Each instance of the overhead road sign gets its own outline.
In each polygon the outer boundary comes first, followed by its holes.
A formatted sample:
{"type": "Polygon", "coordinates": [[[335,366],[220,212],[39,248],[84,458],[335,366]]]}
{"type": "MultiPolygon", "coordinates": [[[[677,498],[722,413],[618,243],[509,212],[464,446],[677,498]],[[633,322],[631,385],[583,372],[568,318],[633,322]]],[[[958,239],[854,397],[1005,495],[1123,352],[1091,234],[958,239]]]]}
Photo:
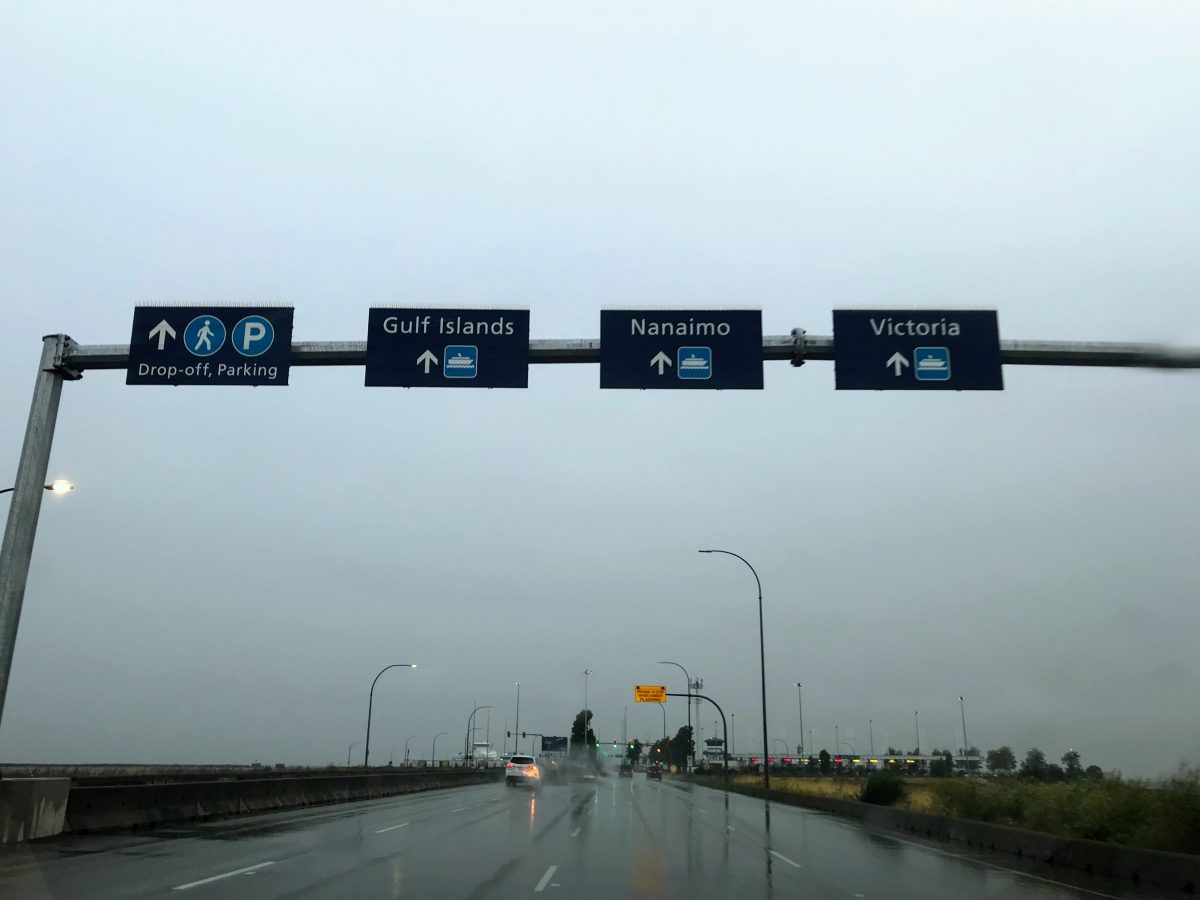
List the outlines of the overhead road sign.
{"type": "Polygon", "coordinates": [[[1003,390],[1002,359],[997,316],[995,310],[833,310],[833,349],[836,390],[1003,390]]]}
{"type": "Polygon", "coordinates": [[[635,687],[635,702],[644,703],[665,703],[667,698],[666,690],[666,686],[648,685],[639,685],[635,687]]]}
{"type": "Polygon", "coordinates": [[[135,306],[130,345],[126,368],[128,384],[175,385],[236,385],[267,386],[288,384],[291,361],[291,341],[294,311],[292,307],[135,306]]]}
{"type": "Polygon", "coordinates": [[[764,357],[761,310],[601,310],[600,387],[609,389],[763,389],[762,361],[764,357]]]}
{"type": "Polygon", "coordinates": [[[374,308],[370,309],[365,362],[365,386],[428,387],[527,388],[528,382],[529,346],[529,310],[446,309],[403,307],[399,308],[374,308]]]}

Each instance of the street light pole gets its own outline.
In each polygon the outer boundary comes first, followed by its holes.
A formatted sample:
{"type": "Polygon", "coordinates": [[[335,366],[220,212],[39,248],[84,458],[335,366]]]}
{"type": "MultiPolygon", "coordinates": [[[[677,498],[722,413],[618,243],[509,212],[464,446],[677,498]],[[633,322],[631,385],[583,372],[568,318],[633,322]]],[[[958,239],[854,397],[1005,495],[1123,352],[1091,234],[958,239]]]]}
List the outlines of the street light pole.
{"type": "Polygon", "coordinates": [[[466,734],[464,740],[464,766],[469,755],[473,760],[473,747],[471,746],[472,724],[474,718],[477,712],[483,709],[491,709],[491,706],[476,706],[468,718],[466,734]]]}
{"type": "Polygon", "coordinates": [[[520,730],[519,725],[520,693],[520,682],[516,682],[515,685],[517,689],[515,722],[514,731],[514,755],[519,753],[520,730]]]}
{"type": "Polygon", "coordinates": [[[914,711],[914,716],[916,739],[916,750],[914,755],[920,755],[919,719],[919,711],[914,711]]]}
{"type": "Polygon", "coordinates": [[[355,746],[359,745],[360,741],[354,741],[348,746],[347,761],[346,766],[349,767],[350,766],[351,756],[352,751],[355,746]]]}
{"type": "Polygon", "coordinates": [[[586,757],[589,750],[589,740],[588,735],[591,716],[588,707],[588,678],[594,671],[586,668],[583,673],[584,677],[584,697],[583,720],[583,733],[584,753],[586,757]]]}
{"type": "MultiPolygon", "coordinates": [[[[755,578],[758,591],[758,602],[760,633],[760,655],[764,757],[768,754],[769,749],[765,673],[765,642],[761,582],[754,567],[743,557],[731,551],[715,549],[699,550],[702,553],[720,553],[732,556],[742,561],[751,571],[755,578]]],[[[769,765],[764,764],[764,790],[770,791],[770,778],[769,765]]]]}
{"type": "Polygon", "coordinates": [[[404,761],[406,765],[410,762],[409,748],[409,744],[416,736],[412,736],[406,739],[405,746],[405,752],[404,761]]]}
{"type": "Polygon", "coordinates": [[[969,771],[970,767],[969,761],[967,758],[967,753],[969,745],[967,737],[965,718],[965,702],[964,697],[960,695],[960,711],[962,718],[963,742],[963,750],[964,764],[969,771]]]}
{"type": "Polygon", "coordinates": [[[0,719],[2,717],[41,505],[63,380],[81,377],[64,363],[64,358],[72,343],[66,335],[48,335],[44,339],[26,430],[18,461],[12,498],[0,551],[0,719]]]}
{"type": "Polygon", "coordinates": [[[417,664],[392,664],[381,669],[372,682],[369,697],[369,701],[368,718],[366,732],[366,740],[364,748],[364,768],[369,767],[369,755],[370,743],[371,723],[373,707],[373,694],[376,684],[381,676],[390,669],[399,667],[417,669],[417,664]]]}
{"type": "Polygon", "coordinates": [[[869,718],[868,722],[869,726],[869,751],[871,756],[874,756],[873,733],[873,720],[869,718]]]}
{"type": "Polygon", "coordinates": [[[803,718],[802,695],[802,683],[795,683],[798,690],[799,722],[800,722],[800,740],[799,755],[804,758],[804,731],[803,718]]]}
{"type": "Polygon", "coordinates": [[[835,755],[840,756],[840,745],[839,726],[835,723],[835,755]]]}
{"type": "Polygon", "coordinates": [[[446,732],[440,732],[434,735],[431,751],[431,765],[436,765],[436,744],[438,737],[446,735],[446,732]]]}
{"type": "Polygon", "coordinates": [[[691,708],[692,699],[691,690],[691,686],[692,682],[686,669],[680,663],[669,661],[659,661],[658,664],[667,664],[675,666],[679,668],[683,671],[686,680],[688,744],[685,748],[683,763],[683,770],[686,775],[689,769],[690,751],[690,745],[694,743],[692,739],[691,708]]]}

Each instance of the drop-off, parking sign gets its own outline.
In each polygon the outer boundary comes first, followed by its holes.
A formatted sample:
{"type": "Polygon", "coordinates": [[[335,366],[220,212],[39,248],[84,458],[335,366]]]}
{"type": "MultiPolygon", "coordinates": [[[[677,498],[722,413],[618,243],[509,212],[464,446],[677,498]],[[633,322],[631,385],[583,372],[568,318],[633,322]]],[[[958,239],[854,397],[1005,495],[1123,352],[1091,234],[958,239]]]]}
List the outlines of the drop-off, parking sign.
{"type": "Polygon", "coordinates": [[[682,311],[644,310],[601,310],[600,388],[608,389],[763,389],[761,310],[704,310],[682,311]]]}
{"type": "Polygon", "coordinates": [[[234,307],[157,306],[135,308],[127,367],[127,384],[178,385],[234,385],[267,386],[288,384],[294,309],[290,307],[234,307]]]}
{"type": "Polygon", "coordinates": [[[833,310],[835,385],[838,390],[1003,390],[1003,381],[997,315],[993,310],[833,310]]]}

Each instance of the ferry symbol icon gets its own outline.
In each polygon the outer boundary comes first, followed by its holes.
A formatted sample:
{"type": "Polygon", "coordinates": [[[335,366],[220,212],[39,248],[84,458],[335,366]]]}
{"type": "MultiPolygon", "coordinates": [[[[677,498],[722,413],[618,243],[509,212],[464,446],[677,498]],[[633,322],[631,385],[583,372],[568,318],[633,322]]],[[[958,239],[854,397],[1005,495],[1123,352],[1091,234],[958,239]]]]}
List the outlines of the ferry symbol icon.
{"type": "Polygon", "coordinates": [[[678,378],[685,380],[700,379],[709,379],[712,375],[712,352],[710,347],[696,347],[680,347],[677,351],[677,363],[676,370],[678,378]]]}
{"type": "Polygon", "coordinates": [[[942,381],[951,379],[951,370],[949,349],[945,347],[917,347],[914,352],[914,374],[916,379],[922,381],[942,381]]]}
{"type": "Polygon", "coordinates": [[[444,352],[443,377],[454,379],[467,378],[475,378],[478,373],[478,347],[473,345],[451,345],[445,347],[444,352]]]}

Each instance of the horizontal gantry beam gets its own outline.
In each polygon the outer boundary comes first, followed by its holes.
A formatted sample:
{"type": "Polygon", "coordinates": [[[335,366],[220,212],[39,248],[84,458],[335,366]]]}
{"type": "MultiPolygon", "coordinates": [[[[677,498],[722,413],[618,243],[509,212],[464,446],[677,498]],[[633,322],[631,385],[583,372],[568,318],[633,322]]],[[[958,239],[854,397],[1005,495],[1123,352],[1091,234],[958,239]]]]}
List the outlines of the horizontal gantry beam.
{"type": "MultiPolygon", "coordinates": [[[[1174,347],[1169,345],[1136,343],[1001,340],[1001,360],[1006,365],[1120,367],[1171,369],[1200,369],[1200,347],[1174,347]]],[[[797,334],[763,337],[762,352],[763,360],[790,361],[797,365],[807,361],[830,361],[834,359],[833,337],[797,334]]],[[[336,341],[332,342],[293,342],[291,366],[365,366],[368,344],[364,341],[336,341]]],[[[531,340],[529,344],[529,364],[596,364],[600,362],[601,346],[599,339],[531,340]]],[[[75,371],[127,368],[129,345],[80,345],[69,342],[61,360],[64,368],[75,371]]]]}

